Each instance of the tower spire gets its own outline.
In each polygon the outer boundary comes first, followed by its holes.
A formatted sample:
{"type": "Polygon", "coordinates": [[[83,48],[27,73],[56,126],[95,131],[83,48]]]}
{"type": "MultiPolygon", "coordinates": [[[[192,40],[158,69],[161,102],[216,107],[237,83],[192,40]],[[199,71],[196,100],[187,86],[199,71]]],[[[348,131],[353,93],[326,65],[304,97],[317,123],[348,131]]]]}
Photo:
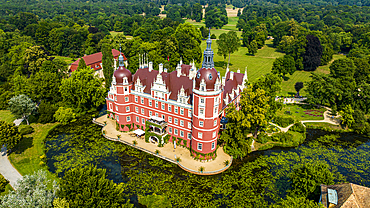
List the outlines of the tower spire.
{"type": "Polygon", "coordinates": [[[213,59],[214,53],[211,47],[212,42],[210,32],[210,27],[209,30],[209,35],[207,41],[206,39],[207,47],[204,52],[204,57],[202,65],[202,68],[212,68],[214,67],[214,63],[213,59]]]}
{"type": "Polygon", "coordinates": [[[119,53],[120,51],[119,60],[119,66],[124,66],[124,59],[121,52],[121,45],[120,43],[119,53]]]}

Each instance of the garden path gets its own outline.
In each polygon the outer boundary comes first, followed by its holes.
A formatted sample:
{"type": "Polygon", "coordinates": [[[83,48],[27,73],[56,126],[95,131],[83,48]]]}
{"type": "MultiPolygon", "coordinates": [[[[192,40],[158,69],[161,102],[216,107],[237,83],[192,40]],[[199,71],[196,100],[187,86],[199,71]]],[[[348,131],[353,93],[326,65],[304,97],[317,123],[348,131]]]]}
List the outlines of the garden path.
{"type": "Polygon", "coordinates": [[[23,178],[21,174],[14,168],[8,159],[7,154],[7,150],[5,146],[4,145],[1,149],[0,156],[0,173],[8,180],[9,180],[10,185],[12,186],[15,191],[16,189],[18,180],[22,180],[23,178]]]}
{"type": "MultiPolygon", "coordinates": [[[[326,107],[325,108],[328,110],[324,112],[324,119],[322,120],[305,120],[300,122],[305,126],[304,123],[315,122],[320,122],[329,123],[335,125],[339,125],[340,123],[339,116],[334,116],[336,117],[330,116],[331,110],[330,108],[326,107]]],[[[279,128],[282,132],[287,132],[294,124],[289,125],[289,126],[284,128],[279,126],[278,125],[271,122],[269,122],[270,124],[275,126],[279,128]]],[[[323,107],[325,106],[321,106],[323,107]]]]}

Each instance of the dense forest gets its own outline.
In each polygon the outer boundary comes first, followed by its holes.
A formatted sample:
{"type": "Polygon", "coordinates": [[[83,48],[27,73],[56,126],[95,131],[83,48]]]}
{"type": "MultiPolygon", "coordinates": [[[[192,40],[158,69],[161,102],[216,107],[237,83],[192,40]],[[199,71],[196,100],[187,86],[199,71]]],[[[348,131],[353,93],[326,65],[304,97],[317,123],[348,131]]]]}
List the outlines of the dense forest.
{"type": "MultiPolygon", "coordinates": [[[[30,117],[30,122],[47,123],[59,121],[61,125],[49,134],[48,142],[57,141],[61,134],[70,134],[58,142],[65,143],[61,146],[48,143],[48,149],[70,147],[73,152],[54,158],[58,163],[55,171],[60,179],[60,191],[48,192],[55,203],[68,204],[72,207],[79,207],[88,198],[75,197],[86,181],[99,181],[102,193],[112,197],[103,203],[99,194],[91,199],[91,204],[101,203],[105,206],[117,207],[122,206],[131,207],[129,199],[140,197],[167,202],[178,207],[215,207],[219,206],[236,207],[244,206],[257,207],[285,207],[294,204],[298,207],[316,207],[319,183],[331,184],[357,180],[358,176],[351,175],[346,178],[346,172],[355,170],[362,173],[361,185],[369,186],[370,182],[366,172],[368,167],[364,171],[335,160],[330,156],[340,157],[342,148],[359,146],[362,141],[342,143],[337,134],[320,137],[317,141],[309,141],[292,152],[262,156],[252,162],[248,162],[252,141],[277,140],[297,146],[306,139],[306,129],[299,122],[294,125],[291,131],[270,137],[256,132],[266,130],[268,122],[276,118],[276,112],[282,109],[282,104],[274,101],[286,75],[299,71],[315,72],[319,66],[331,64],[327,74],[312,73],[312,80],[304,83],[309,104],[330,107],[333,114],[340,113],[343,117],[342,125],[352,133],[370,135],[370,6],[370,1],[318,1],[236,0],[186,1],[182,0],[156,1],[77,1],[10,1],[0,0],[0,110],[17,109],[17,103],[27,103],[28,108],[18,116],[30,117]],[[185,64],[194,61],[199,64],[202,59],[201,43],[208,35],[209,30],[204,27],[198,28],[184,20],[189,19],[204,23],[206,27],[219,29],[229,23],[225,4],[232,4],[238,12],[237,30],[241,31],[241,38],[235,37],[252,56],[265,46],[266,38],[273,38],[272,47],[284,55],[274,61],[271,72],[248,84],[247,90],[243,91],[241,102],[242,109],[259,109],[259,114],[245,116],[251,112],[228,109],[228,124],[219,141],[225,148],[226,152],[234,156],[236,166],[224,174],[201,178],[179,170],[173,165],[121,144],[113,145],[102,138],[100,130],[90,122],[104,104],[108,86],[103,87],[103,83],[111,83],[109,79],[96,79],[89,68],[81,61],[78,70],[68,75],[68,64],[62,59],[68,57],[72,59],[102,51],[103,61],[109,63],[110,48],[121,49],[129,61],[128,69],[133,73],[138,69],[139,54],[147,53],[155,67],[162,62],[171,72],[181,58],[185,64]],[[113,154],[132,159],[133,163],[123,162],[123,184],[116,184],[107,179],[105,171],[88,165],[90,158],[86,154],[109,155],[113,154]],[[323,173],[305,185],[296,180],[304,175],[323,173]],[[259,117],[261,123],[240,122],[248,116],[259,117]],[[317,151],[316,159],[305,159],[302,165],[300,155],[310,156],[313,151],[317,151]],[[76,175],[84,179],[74,186],[70,185],[76,175]],[[333,54],[344,54],[345,58],[333,60],[333,54]],[[346,166],[340,170],[327,164],[346,166]],[[259,98],[259,103],[254,103],[251,94],[259,98]],[[336,143],[331,150],[325,146],[329,143],[336,143]],[[317,162],[322,154],[326,161],[317,162]],[[111,31],[124,33],[112,36],[111,31]],[[252,132],[254,138],[245,136],[252,132]],[[159,200],[161,193],[165,199],[159,200]],[[76,163],[67,163],[71,159],[76,163]],[[81,163],[84,167],[75,167],[81,163]],[[180,189],[173,189],[173,184],[180,189]]],[[[22,135],[14,125],[0,122],[0,127],[8,130],[12,149],[22,139],[22,135]]],[[[355,155],[360,158],[365,153],[356,151],[355,155]]],[[[111,76],[114,68],[104,67],[112,71],[106,73],[111,76]]],[[[220,35],[218,40],[228,36],[220,35]]],[[[5,143],[0,137],[0,144],[5,143]]]]}

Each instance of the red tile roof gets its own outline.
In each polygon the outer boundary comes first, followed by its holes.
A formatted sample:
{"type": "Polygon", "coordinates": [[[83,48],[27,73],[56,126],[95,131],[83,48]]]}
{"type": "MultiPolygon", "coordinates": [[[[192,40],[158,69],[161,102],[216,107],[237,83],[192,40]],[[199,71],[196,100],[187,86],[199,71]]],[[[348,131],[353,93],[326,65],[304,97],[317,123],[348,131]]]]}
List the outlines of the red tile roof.
{"type": "MultiPolygon", "coordinates": [[[[230,72],[226,74],[226,78],[224,90],[223,94],[223,98],[226,98],[227,94],[228,94],[232,93],[233,89],[237,89],[238,85],[240,85],[244,82],[243,81],[244,74],[235,72],[233,72],[233,79],[230,79],[230,72]]],[[[223,102],[223,107],[225,107],[228,103],[223,102]]],[[[229,100],[228,100],[230,103],[230,99],[234,99],[232,97],[228,97],[229,100]]]]}
{"type": "MultiPolygon", "coordinates": [[[[102,52],[98,52],[98,53],[93,54],[82,57],[84,60],[87,66],[89,66],[93,64],[100,64],[102,61],[102,52]]],[[[80,59],[79,57],[79,59],[72,63],[70,69],[72,72],[76,70],[78,66],[80,59]]],[[[120,54],[120,52],[118,50],[114,49],[112,49],[112,54],[114,58],[117,58],[120,54]]],[[[124,58],[124,60],[128,60],[127,59],[123,53],[121,53],[124,58]]],[[[96,70],[95,66],[94,69],[96,70]]]]}

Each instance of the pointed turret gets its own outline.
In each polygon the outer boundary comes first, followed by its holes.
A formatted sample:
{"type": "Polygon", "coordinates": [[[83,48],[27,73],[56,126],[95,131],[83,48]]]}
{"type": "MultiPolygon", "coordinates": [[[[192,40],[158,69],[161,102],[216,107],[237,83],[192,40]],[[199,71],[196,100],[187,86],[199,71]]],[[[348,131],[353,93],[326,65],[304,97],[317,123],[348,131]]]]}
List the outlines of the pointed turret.
{"type": "Polygon", "coordinates": [[[212,41],[210,37],[210,32],[208,38],[206,42],[207,43],[207,47],[204,52],[204,57],[202,65],[202,68],[214,68],[214,63],[213,59],[214,53],[212,49],[211,48],[212,41]]]}

